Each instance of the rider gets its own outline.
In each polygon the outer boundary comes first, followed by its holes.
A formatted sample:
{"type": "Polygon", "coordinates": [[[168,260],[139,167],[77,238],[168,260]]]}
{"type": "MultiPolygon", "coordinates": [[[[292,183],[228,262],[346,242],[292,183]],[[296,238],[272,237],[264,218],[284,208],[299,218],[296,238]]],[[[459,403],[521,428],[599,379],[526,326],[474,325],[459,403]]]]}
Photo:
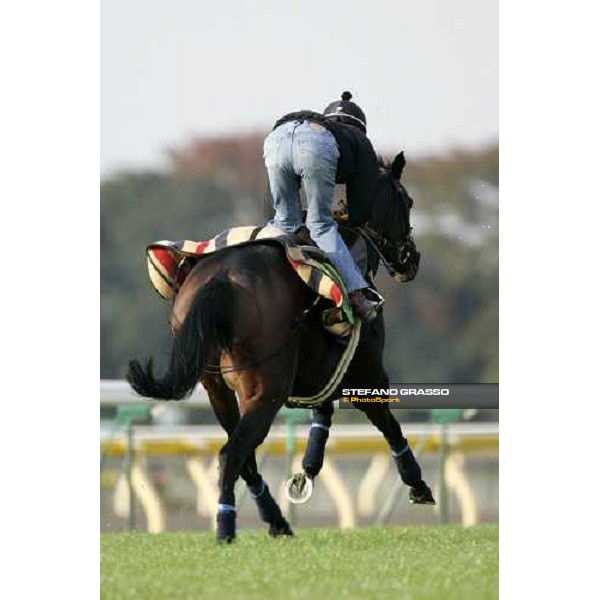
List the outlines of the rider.
{"type": "Polygon", "coordinates": [[[379,168],[376,154],[366,134],[366,117],[361,108],[351,100],[352,93],[345,91],[340,100],[329,103],[323,114],[307,111],[292,112],[279,119],[264,142],[264,155],[275,212],[270,224],[290,233],[295,231],[303,224],[299,193],[300,184],[304,186],[307,199],[307,211],[306,224],[313,240],[337,268],[348,290],[350,301],[356,313],[365,320],[373,319],[383,302],[377,294],[371,294],[368,286],[340,235],[333,217],[332,208],[336,183],[346,184],[349,225],[356,226],[368,221],[370,214],[370,204],[377,182],[379,168]]]}

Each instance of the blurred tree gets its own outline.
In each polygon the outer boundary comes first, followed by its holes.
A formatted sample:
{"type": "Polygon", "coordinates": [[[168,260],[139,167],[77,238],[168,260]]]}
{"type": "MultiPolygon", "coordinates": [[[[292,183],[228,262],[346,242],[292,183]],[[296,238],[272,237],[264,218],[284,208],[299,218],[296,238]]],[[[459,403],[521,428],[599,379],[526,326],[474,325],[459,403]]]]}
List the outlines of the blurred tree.
{"type": "MultiPolygon", "coordinates": [[[[416,280],[408,285],[397,285],[381,269],[377,282],[387,300],[385,309],[387,328],[386,361],[392,382],[496,382],[498,378],[498,146],[483,149],[412,161],[409,155],[404,181],[415,201],[413,224],[415,238],[422,253],[422,268],[416,280]]],[[[205,239],[230,226],[264,222],[267,183],[262,156],[263,135],[253,134],[223,139],[193,140],[182,148],[170,150],[171,167],[168,173],[140,172],[123,173],[106,179],[101,186],[101,377],[122,377],[127,361],[134,356],[159,355],[164,359],[168,348],[168,305],[153,292],[147,276],[144,249],[149,242],[161,239],[205,239]]]]}
{"type": "Polygon", "coordinates": [[[243,214],[249,224],[260,219],[260,212],[253,209],[253,203],[236,196],[232,191],[205,178],[177,178],[162,174],[148,172],[144,173],[125,173],[103,182],[101,188],[101,377],[122,377],[127,361],[133,356],[154,354],[157,348],[168,348],[168,322],[169,306],[152,289],[147,274],[144,250],[149,242],[164,239],[197,239],[211,236],[239,221],[243,214]],[[240,211],[240,205],[245,203],[247,207],[240,211]]]}

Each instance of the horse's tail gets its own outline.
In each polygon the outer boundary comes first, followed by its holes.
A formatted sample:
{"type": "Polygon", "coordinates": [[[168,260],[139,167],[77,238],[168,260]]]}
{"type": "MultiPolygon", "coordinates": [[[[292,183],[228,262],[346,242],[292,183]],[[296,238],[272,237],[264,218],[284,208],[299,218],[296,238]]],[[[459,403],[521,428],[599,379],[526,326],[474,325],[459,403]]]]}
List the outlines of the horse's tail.
{"type": "Polygon", "coordinates": [[[169,400],[179,400],[190,394],[198,382],[203,369],[205,353],[208,349],[219,349],[231,351],[233,343],[234,303],[234,286],[225,274],[219,274],[198,290],[186,317],[182,325],[174,338],[168,368],[163,378],[155,378],[153,371],[153,362],[150,358],[144,366],[136,360],[130,361],[126,379],[136,392],[145,397],[169,400]]]}

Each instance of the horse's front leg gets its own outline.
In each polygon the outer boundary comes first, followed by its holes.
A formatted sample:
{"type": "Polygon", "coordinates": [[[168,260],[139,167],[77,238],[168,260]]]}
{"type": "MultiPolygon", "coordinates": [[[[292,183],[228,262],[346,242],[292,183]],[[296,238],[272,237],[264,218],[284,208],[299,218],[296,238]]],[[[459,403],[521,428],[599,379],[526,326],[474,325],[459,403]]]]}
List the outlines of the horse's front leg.
{"type": "MultiPolygon", "coordinates": [[[[277,412],[283,403],[272,398],[261,397],[250,404],[227,442],[220,451],[219,458],[220,467],[219,488],[220,492],[217,519],[217,541],[231,542],[235,538],[236,526],[236,514],[234,488],[236,481],[249,458],[266,437],[277,412]]],[[[260,483],[256,479],[256,488],[250,490],[257,502],[266,494],[262,502],[268,502],[268,498],[272,498],[261,478],[260,483]]]]}
{"type": "Polygon", "coordinates": [[[329,435],[334,409],[332,400],[312,409],[311,426],[302,463],[303,472],[294,474],[286,483],[286,493],[289,500],[294,503],[305,503],[311,498],[313,489],[313,481],[319,474],[323,466],[326,445],[329,435]]]}
{"type": "Polygon", "coordinates": [[[388,405],[383,403],[356,404],[355,407],[365,413],[371,422],[381,431],[389,445],[398,472],[403,482],[410,488],[409,495],[411,503],[418,504],[435,504],[435,500],[429,487],[423,479],[420,466],[413,453],[408,441],[404,436],[398,422],[394,417],[388,405]]]}
{"type": "Polygon", "coordinates": [[[322,468],[324,459],[325,448],[329,435],[329,430],[331,426],[334,409],[333,402],[329,401],[312,410],[312,420],[306,448],[302,463],[303,470],[310,479],[316,478],[322,468]]]}

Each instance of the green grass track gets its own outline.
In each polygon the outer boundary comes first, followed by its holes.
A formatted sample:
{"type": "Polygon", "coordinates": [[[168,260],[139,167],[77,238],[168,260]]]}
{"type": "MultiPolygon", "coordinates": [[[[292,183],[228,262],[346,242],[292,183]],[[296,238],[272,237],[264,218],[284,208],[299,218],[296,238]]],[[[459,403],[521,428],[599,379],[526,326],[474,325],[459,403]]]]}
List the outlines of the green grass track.
{"type": "Polygon", "coordinates": [[[217,545],[212,534],[206,532],[151,534],[106,533],[101,536],[101,598],[105,600],[239,600],[303,599],[470,600],[498,599],[498,526],[482,526],[466,528],[454,526],[422,527],[381,527],[342,531],[334,529],[300,529],[294,538],[270,539],[264,531],[239,530],[237,542],[228,546],[217,545]]]}

